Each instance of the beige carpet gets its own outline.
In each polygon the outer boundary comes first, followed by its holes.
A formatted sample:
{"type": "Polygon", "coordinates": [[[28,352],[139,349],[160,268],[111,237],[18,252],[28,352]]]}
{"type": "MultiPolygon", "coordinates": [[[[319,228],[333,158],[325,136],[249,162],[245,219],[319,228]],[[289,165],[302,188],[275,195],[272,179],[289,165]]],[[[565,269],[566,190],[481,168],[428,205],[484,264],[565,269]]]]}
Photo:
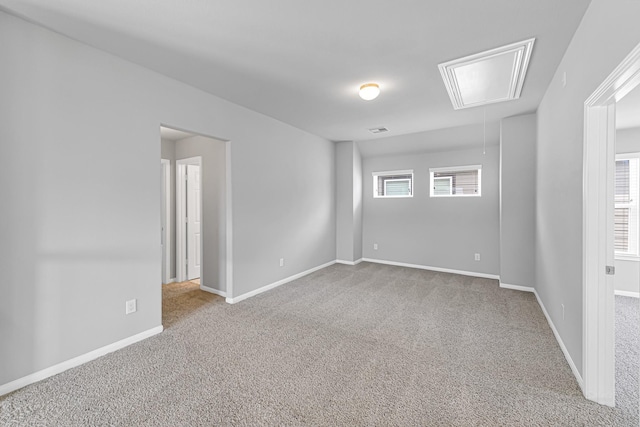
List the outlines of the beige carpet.
{"type": "Polygon", "coordinates": [[[162,322],[165,329],[169,328],[180,319],[187,318],[196,313],[205,306],[215,300],[224,301],[224,299],[208,292],[201,291],[199,285],[199,279],[198,282],[192,281],[178,282],[165,285],[162,286],[163,299],[162,308],[162,322]]]}
{"type": "Polygon", "coordinates": [[[221,298],[184,286],[167,288],[164,308],[166,332],[19,391],[0,399],[0,425],[105,425],[128,426],[268,425],[501,426],[571,426],[638,425],[638,419],[618,409],[600,406],[584,399],[533,295],[499,288],[497,281],[361,262],[357,267],[335,265],[232,306],[221,298]]]}
{"type": "Polygon", "coordinates": [[[640,302],[638,298],[615,296],[616,316],[616,384],[616,405],[623,413],[632,414],[638,419],[640,409],[639,379],[640,371],[640,302]]]}

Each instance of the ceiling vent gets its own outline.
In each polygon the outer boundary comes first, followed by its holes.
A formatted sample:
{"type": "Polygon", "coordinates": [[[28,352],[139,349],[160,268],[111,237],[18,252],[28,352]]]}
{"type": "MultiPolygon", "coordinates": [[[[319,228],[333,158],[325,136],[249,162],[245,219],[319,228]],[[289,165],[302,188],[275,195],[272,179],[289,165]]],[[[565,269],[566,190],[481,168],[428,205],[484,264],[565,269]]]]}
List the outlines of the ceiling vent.
{"type": "Polygon", "coordinates": [[[375,134],[384,133],[384,132],[388,132],[388,129],[385,127],[376,127],[378,128],[373,128],[369,129],[369,131],[375,134]]]}
{"type": "Polygon", "coordinates": [[[439,69],[455,110],[517,99],[520,97],[535,38],[527,40],[440,64],[439,69]]]}

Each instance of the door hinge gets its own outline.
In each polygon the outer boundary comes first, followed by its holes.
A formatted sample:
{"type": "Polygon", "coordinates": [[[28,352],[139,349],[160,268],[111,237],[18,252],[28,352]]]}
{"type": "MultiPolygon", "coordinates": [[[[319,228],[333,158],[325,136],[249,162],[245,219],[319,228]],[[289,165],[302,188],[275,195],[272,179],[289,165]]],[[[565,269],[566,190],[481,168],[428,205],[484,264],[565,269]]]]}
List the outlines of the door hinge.
{"type": "Polygon", "coordinates": [[[606,275],[615,275],[615,267],[613,266],[606,266],[606,275]]]}

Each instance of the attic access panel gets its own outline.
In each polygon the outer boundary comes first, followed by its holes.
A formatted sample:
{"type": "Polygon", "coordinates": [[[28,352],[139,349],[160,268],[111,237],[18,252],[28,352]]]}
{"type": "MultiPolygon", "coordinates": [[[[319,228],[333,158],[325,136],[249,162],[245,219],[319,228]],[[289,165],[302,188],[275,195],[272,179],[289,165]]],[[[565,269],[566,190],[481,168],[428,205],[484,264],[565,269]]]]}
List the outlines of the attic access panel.
{"type": "Polygon", "coordinates": [[[535,38],[527,40],[443,63],[438,65],[446,88],[455,110],[517,99],[520,97],[535,38]]]}

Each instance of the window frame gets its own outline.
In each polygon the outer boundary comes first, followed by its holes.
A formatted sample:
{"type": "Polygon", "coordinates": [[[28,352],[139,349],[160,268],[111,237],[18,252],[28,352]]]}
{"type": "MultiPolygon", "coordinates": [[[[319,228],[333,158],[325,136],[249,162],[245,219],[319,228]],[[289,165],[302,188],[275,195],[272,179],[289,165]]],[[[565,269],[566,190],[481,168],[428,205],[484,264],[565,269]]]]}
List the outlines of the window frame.
{"type": "Polygon", "coordinates": [[[465,166],[437,167],[429,168],[430,183],[429,198],[466,197],[482,197],[482,165],[467,165],[465,166]],[[455,173],[453,172],[472,171],[477,169],[478,175],[478,192],[473,194],[458,194],[454,192],[453,184],[452,182],[450,194],[434,194],[434,179],[443,178],[446,177],[434,177],[434,173],[448,172],[455,173]]]}
{"type": "MultiPolygon", "coordinates": [[[[614,260],[640,261],[640,207],[639,203],[640,195],[640,152],[616,154],[615,161],[620,161],[629,160],[631,169],[631,160],[635,164],[636,184],[630,183],[630,202],[615,202],[615,194],[614,197],[614,214],[616,208],[630,208],[629,215],[636,218],[635,224],[629,224],[629,234],[627,238],[629,242],[629,247],[634,246],[631,251],[616,251],[614,246],[614,260]],[[635,212],[631,212],[632,208],[635,212]]],[[[630,177],[634,174],[630,171],[630,177]]]]}
{"type": "Polygon", "coordinates": [[[373,198],[412,198],[414,193],[414,182],[415,182],[413,170],[396,170],[394,171],[388,171],[372,172],[373,182],[373,198]],[[378,181],[379,177],[392,176],[397,176],[401,175],[410,175],[410,178],[393,178],[388,181],[409,181],[409,185],[410,195],[386,195],[386,179],[384,185],[385,191],[385,195],[378,195],[378,181]]]}

